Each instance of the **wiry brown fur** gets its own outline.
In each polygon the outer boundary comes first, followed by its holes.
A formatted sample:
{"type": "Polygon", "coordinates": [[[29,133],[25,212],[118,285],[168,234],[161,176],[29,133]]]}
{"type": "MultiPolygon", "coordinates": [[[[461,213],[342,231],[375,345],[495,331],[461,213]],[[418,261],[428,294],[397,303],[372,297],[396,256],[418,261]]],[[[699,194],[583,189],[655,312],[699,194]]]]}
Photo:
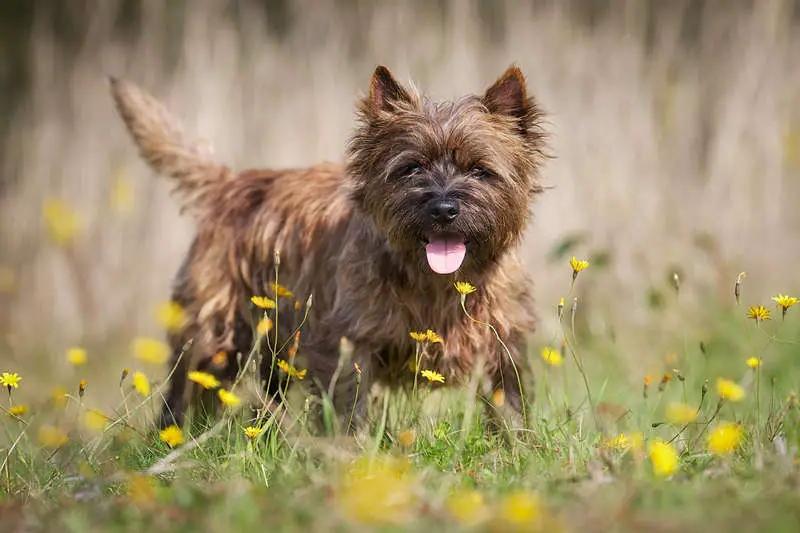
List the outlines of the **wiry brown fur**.
{"type": "MultiPolygon", "coordinates": [[[[175,122],[154,99],[128,82],[112,81],[112,94],[143,155],[157,171],[173,177],[187,207],[197,216],[198,233],[175,281],[174,298],[186,308],[188,325],[170,340],[176,357],[187,340],[195,340],[176,372],[161,423],[181,422],[187,401],[186,372],[199,367],[213,372],[230,381],[238,371],[235,354],[251,350],[254,313],[248,297],[270,293],[275,249],[280,251],[280,283],[291,288],[300,302],[313,293],[313,304],[299,351],[312,379],[326,389],[338,363],[340,338],[345,335],[354,345],[353,357],[362,370],[362,391],[374,379],[395,385],[409,375],[407,364],[415,348],[408,331],[431,328],[444,336],[444,344],[434,346],[423,367],[439,369],[449,384],[462,382],[479,361],[494,387],[503,387],[510,402],[518,410],[520,393],[510,364],[490,330],[465,318],[452,282],[465,279],[480,288],[466,300],[473,317],[492,324],[507,343],[518,366],[523,367],[524,337],[534,326],[530,283],[514,252],[529,217],[530,200],[540,189],[536,179],[543,138],[538,108],[526,93],[524,78],[516,66],[509,69],[482,97],[470,96],[449,103],[433,103],[397,83],[385,67],[377,67],[368,94],[358,105],[358,126],[350,143],[347,166],[324,164],[297,170],[248,170],[235,175],[186,143],[175,122]],[[426,201],[445,194],[460,200],[462,212],[449,228],[467,237],[467,258],[457,274],[435,275],[426,264],[423,241],[430,232],[444,230],[425,216],[426,201]],[[222,350],[228,354],[227,364],[214,368],[210,357],[222,350]]],[[[292,301],[281,299],[281,338],[286,338],[297,323],[292,301]]],[[[337,403],[348,405],[354,398],[344,391],[337,403]]],[[[339,380],[353,382],[349,368],[339,380]]]]}

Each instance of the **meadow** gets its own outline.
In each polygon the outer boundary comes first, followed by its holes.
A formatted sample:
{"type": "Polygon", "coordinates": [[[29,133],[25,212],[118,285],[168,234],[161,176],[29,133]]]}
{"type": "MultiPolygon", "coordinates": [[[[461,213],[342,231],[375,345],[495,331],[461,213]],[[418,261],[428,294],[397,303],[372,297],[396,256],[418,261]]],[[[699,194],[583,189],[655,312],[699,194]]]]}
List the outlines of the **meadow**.
{"type": "MultiPolygon", "coordinates": [[[[3,525],[10,530],[132,530],[144,527],[173,531],[229,531],[258,527],[284,530],[421,529],[521,531],[743,529],[797,530],[799,521],[797,356],[800,334],[796,297],[776,294],[770,307],[740,305],[746,274],[731,283],[731,304],[706,319],[699,337],[688,324],[676,332],[684,343],[635,383],[620,378],[612,337],[580,332],[580,298],[571,296],[574,284],[591,275],[591,262],[572,257],[564,282],[566,297],[552,307],[560,327],[549,344],[533,348],[527,356],[537,378],[528,384],[523,423],[490,424],[487,412],[504,404],[503,394],[480,397],[476,376],[462,389],[441,390],[442,376],[423,368],[428,344],[447,341],[434,332],[408,332],[418,343],[408,371],[416,373],[412,389],[375,388],[362,393],[371,395],[370,423],[349,434],[346,413],[334,413],[332,398],[309,395],[306,370],[295,365],[304,321],[291,343],[270,336],[272,322],[278,318],[264,296],[254,296],[253,305],[266,308],[253,351],[244,357],[243,370],[233,384],[223,386],[211,374],[192,372],[189,379],[219,396],[220,413],[195,412],[184,428],[154,429],[152,416],[163,401],[164,380],[151,380],[147,368],[163,366],[169,350],[162,340],[135,338],[125,367],[117,367],[119,400],[112,409],[97,409],[91,382],[81,378],[93,353],[76,345],[63,355],[71,369],[63,383],[48,394],[29,394],[30,403],[16,403],[16,396],[26,388],[26,377],[10,369],[0,374],[0,382],[8,391],[8,407],[3,406],[3,525]],[[293,385],[266,399],[253,372],[258,356],[271,357],[293,385]]],[[[165,302],[154,314],[166,329],[181,327],[182,309],[173,302],[165,302]]],[[[672,292],[661,313],[682,315],[680,277],[674,274],[672,292]]],[[[454,306],[464,302],[479,288],[463,282],[453,287],[454,306]]],[[[277,284],[272,298],[292,298],[290,289],[277,284]]],[[[347,339],[341,340],[340,364],[349,365],[347,339]]]]}
{"type": "MultiPolygon", "coordinates": [[[[800,304],[800,246],[800,53],[797,1],[755,2],[484,2],[260,2],[77,0],[68,3],[8,2],[0,6],[0,110],[6,118],[0,125],[0,386],[0,531],[167,531],[310,530],[637,531],[798,530],[800,526],[800,304]],[[412,390],[371,389],[369,422],[350,435],[345,428],[350,413],[334,413],[329,398],[315,398],[302,364],[303,337],[276,342],[268,308],[258,338],[293,386],[268,399],[247,370],[233,387],[194,374],[223,405],[217,417],[197,411],[185,426],[162,433],[153,426],[169,375],[163,331],[181,327],[182,309],[168,300],[170,282],[192,237],[192,218],[181,215],[166,183],[146,169],[115,114],[105,78],[109,74],[133,80],[160,98],[234,168],[297,166],[342,158],[353,117],[353,104],[377,64],[385,64],[438,99],[481,91],[514,61],[547,113],[550,152],[522,256],[533,277],[539,323],[528,339],[525,422],[497,427],[487,414],[505,402],[502,396],[478,397],[476,381],[450,389],[420,364],[412,390]]],[[[439,338],[437,332],[413,332],[419,344],[412,362],[439,338]]],[[[291,287],[274,288],[267,298],[291,298],[291,287]]],[[[471,295],[453,286],[453,306],[471,295]]],[[[339,353],[343,367],[350,365],[346,338],[339,353]]],[[[296,302],[298,327],[309,303],[296,302]]]]}

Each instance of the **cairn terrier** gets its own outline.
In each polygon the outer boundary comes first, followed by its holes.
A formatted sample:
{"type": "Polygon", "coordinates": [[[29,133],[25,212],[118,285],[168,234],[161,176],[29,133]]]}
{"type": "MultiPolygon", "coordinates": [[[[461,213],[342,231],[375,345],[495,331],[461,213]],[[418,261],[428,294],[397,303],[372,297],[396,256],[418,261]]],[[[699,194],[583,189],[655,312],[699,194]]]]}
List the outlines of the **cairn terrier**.
{"type": "Polygon", "coordinates": [[[449,102],[434,102],[396,81],[388,69],[379,65],[372,76],[367,94],[357,104],[357,125],[349,142],[345,165],[325,163],[302,169],[232,171],[185,137],[177,123],[157,100],[129,82],[111,79],[111,89],[118,109],[143,157],[156,172],[171,177],[183,207],[195,217],[198,231],[174,282],[173,299],[183,307],[188,318],[180,331],[170,334],[174,369],[160,424],[182,424],[188,404],[200,394],[187,384],[187,371],[204,369],[230,385],[257,339],[256,325],[264,312],[251,304],[252,295],[264,295],[277,302],[277,329],[269,333],[260,371],[269,395],[275,395],[285,374],[273,367],[275,351],[292,343],[299,316],[306,314],[300,346],[276,355],[308,370],[307,380],[326,393],[335,382],[334,402],[345,416],[353,405],[357,418],[363,417],[370,383],[398,385],[423,368],[437,371],[448,385],[462,383],[478,374],[479,392],[520,413],[524,405],[519,374],[525,363],[525,337],[535,327],[530,282],[515,253],[530,215],[531,200],[541,190],[538,177],[544,142],[540,109],[527,92],[524,74],[513,65],[481,96],[471,95],[449,102]],[[422,359],[414,362],[417,345],[409,332],[430,330],[439,335],[425,341],[422,359]],[[478,289],[466,298],[464,310],[454,284],[466,280],[478,289]],[[340,339],[349,339],[350,362],[341,365],[340,339]]]}

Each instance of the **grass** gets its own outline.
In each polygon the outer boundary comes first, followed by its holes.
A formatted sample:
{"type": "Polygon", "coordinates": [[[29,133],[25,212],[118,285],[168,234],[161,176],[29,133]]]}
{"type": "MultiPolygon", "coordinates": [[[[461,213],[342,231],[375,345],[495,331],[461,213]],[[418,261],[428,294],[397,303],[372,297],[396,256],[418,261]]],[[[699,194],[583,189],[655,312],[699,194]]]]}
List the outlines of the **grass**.
{"type": "MultiPolygon", "coordinates": [[[[800,524],[798,449],[800,441],[797,358],[800,334],[797,309],[773,310],[771,321],[747,319],[747,309],[732,302],[667,333],[682,339],[683,349],[659,361],[660,374],[647,375],[640,367],[627,373],[613,336],[580,329],[581,305],[556,308],[561,327],[552,333],[546,359],[533,347],[528,355],[537,379],[528,385],[527,424],[491,428],[486,412],[503,403],[500,396],[476,399],[468,387],[446,389],[420,378],[410,390],[373,389],[369,421],[353,437],[340,430],[329,401],[309,397],[307,382],[299,379],[270,409],[228,408],[217,418],[196,414],[184,429],[184,442],[171,449],[152,428],[152,416],[160,401],[162,384],[155,381],[144,399],[132,388],[130,374],[121,380],[119,404],[98,416],[90,384],[81,395],[78,383],[63,383],[76,391],[54,399],[35,394],[26,413],[14,417],[4,407],[0,519],[5,529],[224,531],[258,529],[299,530],[401,529],[420,530],[706,530],[745,529],[796,530],[800,524]],[[730,453],[713,450],[707,438],[727,421],[743,439],[729,439],[730,453]],[[738,402],[716,386],[718,377],[728,378],[745,393],[738,402]],[[682,422],[667,413],[675,402],[687,404],[682,422]],[[255,439],[248,438],[242,429],[251,425],[261,430],[255,439]],[[653,455],[656,442],[666,442],[666,456],[653,455]],[[749,368],[746,358],[757,353],[763,364],[749,368]]],[[[244,374],[235,391],[258,406],[259,389],[244,374]]],[[[677,297],[659,315],[685,315],[677,297]]],[[[17,388],[10,389],[9,405],[26,389],[25,375],[17,388]]]]}

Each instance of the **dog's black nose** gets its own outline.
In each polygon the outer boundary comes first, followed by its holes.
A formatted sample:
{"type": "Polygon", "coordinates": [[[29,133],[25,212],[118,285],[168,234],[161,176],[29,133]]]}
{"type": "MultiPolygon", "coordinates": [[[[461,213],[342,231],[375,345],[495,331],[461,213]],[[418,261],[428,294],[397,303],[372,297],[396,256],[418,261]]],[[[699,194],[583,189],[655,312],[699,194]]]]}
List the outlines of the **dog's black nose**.
{"type": "Polygon", "coordinates": [[[429,205],[429,214],[434,221],[440,224],[447,224],[453,221],[459,213],[459,205],[457,201],[452,199],[441,199],[437,200],[433,200],[429,205]]]}

